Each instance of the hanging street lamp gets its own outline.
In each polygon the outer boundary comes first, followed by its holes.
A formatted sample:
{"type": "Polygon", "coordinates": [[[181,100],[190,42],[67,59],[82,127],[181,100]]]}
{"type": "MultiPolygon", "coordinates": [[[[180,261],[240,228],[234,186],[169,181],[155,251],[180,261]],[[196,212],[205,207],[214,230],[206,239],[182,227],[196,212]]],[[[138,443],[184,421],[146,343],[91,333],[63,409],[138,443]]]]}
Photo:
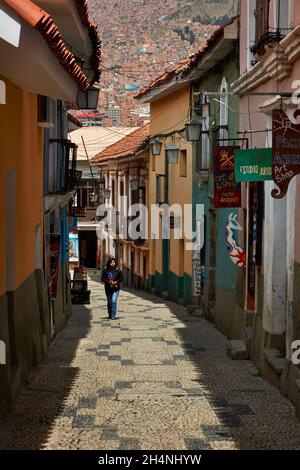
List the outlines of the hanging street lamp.
{"type": "Polygon", "coordinates": [[[130,181],[130,189],[132,190],[136,190],[138,189],[139,181],[137,177],[133,177],[130,181]]]}
{"type": "Polygon", "coordinates": [[[172,145],[170,146],[166,146],[165,149],[167,162],[170,164],[176,164],[178,163],[179,155],[179,147],[175,146],[176,145],[172,145]]]}
{"type": "Polygon", "coordinates": [[[105,188],[103,191],[104,200],[105,199],[109,199],[111,195],[111,189],[109,188],[105,188]]]}
{"type": "Polygon", "coordinates": [[[157,139],[155,139],[151,141],[150,144],[152,152],[153,155],[157,156],[161,154],[162,144],[162,142],[157,139]]]}
{"type": "Polygon", "coordinates": [[[99,97],[100,87],[96,85],[91,86],[86,92],[78,91],[77,98],[77,105],[79,109],[97,109],[98,105],[98,101],[99,97]]]}
{"type": "Polygon", "coordinates": [[[202,127],[202,122],[198,120],[194,119],[190,122],[185,124],[185,128],[186,140],[190,142],[192,142],[199,141],[201,137],[202,127]]]}

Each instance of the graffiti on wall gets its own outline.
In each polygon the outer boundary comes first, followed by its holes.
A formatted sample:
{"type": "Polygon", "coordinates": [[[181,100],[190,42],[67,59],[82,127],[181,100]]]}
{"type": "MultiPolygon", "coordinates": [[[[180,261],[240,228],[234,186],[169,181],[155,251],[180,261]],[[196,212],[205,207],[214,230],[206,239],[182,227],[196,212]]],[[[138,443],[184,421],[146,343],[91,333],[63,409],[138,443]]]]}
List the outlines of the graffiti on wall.
{"type": "Polygon", "coordinates": [[[237,214],[230,213],[227,220],[226,225],[226,233],[227,251],[230,258],[233,263],[238,267],[242,268],[246,266],[246,254],[244,248],[239,246],[235,236],[235,232],[244,230],[237,220],[237,214]]]}

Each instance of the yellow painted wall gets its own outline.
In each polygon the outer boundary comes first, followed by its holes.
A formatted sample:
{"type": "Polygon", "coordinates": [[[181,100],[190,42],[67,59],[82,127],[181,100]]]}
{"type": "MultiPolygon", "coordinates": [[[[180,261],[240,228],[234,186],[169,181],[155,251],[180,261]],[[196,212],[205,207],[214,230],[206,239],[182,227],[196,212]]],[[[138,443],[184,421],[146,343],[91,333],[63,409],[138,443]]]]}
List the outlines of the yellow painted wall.
{"type": "Polygon", "coordinates": [[[185,125],[189,112],[190,88],[188,84],[185,88],[180,89],[169,95],[150,104],[150,109],[151,113],[150,120],[150,129],[151,135],[159,133],[168,133],[172,131],[183,129],[185,125]]]}
{"type": "MultiPolygon", "coordinates": [[[[34,271],[36,226],[43,222],[43,167],[44,163],[43,138],[43,130],[37,126],[37,95],[25,92],[5,78],[0,76],[6,83],[6,105],[0,105],[0,195],[3,209],[2,216],[2,222],[0,226],[0,245],[1,249],[0,264],[0,295],[6,291],[6,251],[7,241],[6,218],[6,171],[11,170],[16,171],[16,204],[15,225],[16,229],[15,240],[14,288],[19,287],[28,277],[34,271]]],[[[42,242],[43,236],[41,231],[40,253],[42,254],[42,242]]]]}
{"type": "MultiPolygon", "coordinates": [[[[168,185],[169,189],[169,205],[179,203],[182,207],[182,214],[184,211],[184,204],[192,204],[192,145],[185,141],[185,136],[184,132],[178,132],[183,130],[188,118],[189,110],[190,90],[188,85],[186,88],[177,91],[160,100],[151,103],[151,114],[150,118],[151,136],[159,135],[163,143],[162,151],[160,156],[152,156],[150,151],[149,180],[149,201],[150,205],[155,203],[156,199],[156,174],[165,174],[165,155],[164,146],[174,144],[182,150],[186,150],[187,168],[186,176],[180,176],[180,164],[169,164],[169,181],[168,185]],[[161,137],[161,135],[170,133],[172,131],[173,135],[161,137]]],[[[192,251],[184,251],[184,266],[179,266],[179,256],[175,255],[178,253],[179,240],[170,240],[170,270],[175,274],[179,275],[183,272],[192,275],[192,251]]],[[[155,271],[162,273],[162,244],[160,239],[150,245],[150,275],[155,274],[155,271]]]]}

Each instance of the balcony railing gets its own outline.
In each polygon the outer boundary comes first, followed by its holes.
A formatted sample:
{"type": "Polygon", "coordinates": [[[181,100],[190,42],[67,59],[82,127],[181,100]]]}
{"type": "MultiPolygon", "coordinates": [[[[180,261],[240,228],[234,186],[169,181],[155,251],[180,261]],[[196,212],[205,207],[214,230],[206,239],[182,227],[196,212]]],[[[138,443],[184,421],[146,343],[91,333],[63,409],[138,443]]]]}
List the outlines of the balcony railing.
{"type": "Polygon", "coordinates": [[[81,171],[76,170],[77,152],[77,145],[73,143],[67,139],[50,139],[49,142],[54,143],[58,145],[57,150],[57,160],[58,170],[56,179],[54,183],[48,185],[53,188],[50,192],[50,194],[65,194],[71,191],[73,191],[80,182],[82,175],[81,171]],[[54,186],[56,190],[53,190],[54,186]]]}

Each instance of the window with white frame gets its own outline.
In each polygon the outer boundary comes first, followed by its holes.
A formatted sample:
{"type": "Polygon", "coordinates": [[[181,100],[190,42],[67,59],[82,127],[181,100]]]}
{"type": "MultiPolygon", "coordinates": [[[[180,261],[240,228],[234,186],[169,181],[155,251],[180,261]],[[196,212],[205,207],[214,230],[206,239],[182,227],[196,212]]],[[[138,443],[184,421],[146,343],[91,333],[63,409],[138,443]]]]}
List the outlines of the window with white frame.
{"type": "Polygon", "coordinates": [[[280,30],[281,34],[285,36],[289,31],[292,27],[293,21],[293,0],[274,0],[274,13],[275,17],[274,19],[274,23],[279,30],[280,30]]]}
{"type": "Polygon", "coordinates": [[[224,77],[221,84],[220,91],[220,128],[219,133],[220,145],[226,145],[226,139],[228,139],[228,87],[228,83],[226,78],[224,77]]]}
{"type": "Polygon", "coordinates": [[[256,0],[247,0],[248,6],[247,10],[248,12],[248,20],[247,22],[248,32],[247,36],[248,40],[247,49],[248,55],[247,53],[248,60],[247,67],[248,71],[253,65],[253,55],[251,51],[251,47],[255,45],[256,31],[256,0]]]}

